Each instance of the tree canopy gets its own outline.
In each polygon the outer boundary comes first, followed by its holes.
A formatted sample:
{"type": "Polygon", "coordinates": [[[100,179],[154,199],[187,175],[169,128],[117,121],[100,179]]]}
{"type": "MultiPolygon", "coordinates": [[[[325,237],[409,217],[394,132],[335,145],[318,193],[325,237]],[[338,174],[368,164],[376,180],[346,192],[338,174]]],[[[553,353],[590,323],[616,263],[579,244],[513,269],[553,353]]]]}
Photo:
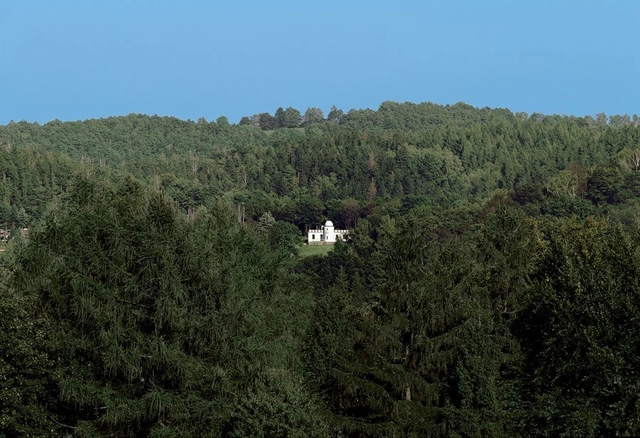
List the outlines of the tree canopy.
{"type": "Polygon", "coordinates": [[[16,123],[0,126],[0,270],[0,436],[251,436],[385,437],[640,436],[637,371],[640,367],[640,217],[639,128],[637,116],[581,117],[521,113],[469,106],[383,102],[378,109],[351,110],[308,108],[303,114],[292,106],[245,117],[236,125],[223,116],[212,122],[139,115],[76,122],[16,123]],[[338,243],[325,255],[301,256],[305,231],[329,219],[349,232],[347,241],[338,243]]]}

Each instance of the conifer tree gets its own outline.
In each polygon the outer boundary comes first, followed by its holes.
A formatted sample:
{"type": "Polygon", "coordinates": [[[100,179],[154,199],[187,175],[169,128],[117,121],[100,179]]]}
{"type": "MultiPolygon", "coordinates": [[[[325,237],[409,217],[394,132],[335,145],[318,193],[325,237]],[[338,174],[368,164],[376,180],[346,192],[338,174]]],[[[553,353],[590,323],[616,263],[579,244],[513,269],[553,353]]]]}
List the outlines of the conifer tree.
{"type": "Polygon", "coordinates": [[[592,217],[582,221],[573,218],[550,221],[544,228],[547,247],[534,274],[529,308],[520,317],[517,330],[526,359],[523,393],[528,407],[527,426],[545,436],[636,436],[640,431],[638,412],[638,381],[635,376],[640,365],[640,325],[637,320],[640,309],[639,289],[640,267],[637,232],[628,233],[620,226],[592,217]]]}
{"type": "Polygon", "coordinates": [[[147,190],[131,177],[112,188],[92,179],[78,178],[66,204],[53,209],[34,233],[20,260],[11,286],[34,299],[50,329],[40,348],[56,361],[52,378],[55,383],[55,402],[46,407],[53,422],[79,435],[164,436],[194,436],[241,435],[240,430],[268,436],[275,413],[280,419],[279,430],[289,433],[309,429],[312,423],[319,432],[323,427],[313,414],[315,399],[304,389],[296,363],[298,331],[303,330],[307,303],[303,291],[286,290],[279,257],[269,257],[267,241],[251,228],[238,225],[226,209],[214,206],[208,211],[200,210],[188,218],[161,192],[147,190]],[[251,418],[247,410],[262,411],[260,418],[251,418]]]}
{"type": "Polygon", "coordinates": [[[507,363],[517,362],[518,348],[502,314],[509,311],[507,303],[513,279],[509,279],[503,291],[492,289],[485,279],[488,273],[475,265],[482,260],[471,243],[456,239],[440,240],[428,221],[412,218],[399,224],[396,232],[375,253],[370,253],[363,265],[374,259],[379,271],[369,293],[360,292],[361,282],[349,283],[343,275],[319,302],[307,354],[307,360],[313,383],[324,396],[330,421],[334,428],[358,437],[358,432],[367,436],[509,436],[517,419],[511,418],[509,404],[517,399],[502,372],[507,363]]]}

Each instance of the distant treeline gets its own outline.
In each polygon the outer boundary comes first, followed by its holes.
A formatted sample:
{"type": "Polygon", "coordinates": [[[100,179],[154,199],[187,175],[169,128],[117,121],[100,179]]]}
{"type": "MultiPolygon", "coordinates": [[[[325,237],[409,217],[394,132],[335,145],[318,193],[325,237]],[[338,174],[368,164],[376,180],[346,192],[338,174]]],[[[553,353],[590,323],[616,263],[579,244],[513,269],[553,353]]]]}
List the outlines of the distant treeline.
{"type": "MultiPolygon", "coordinates": [[[[423,205],[430,209],[477,204],[490,197],[497,189],[538,188],[545,196],[589,199],[594,206],[603,202],[616,203],[635,197],[640,189],[634,172],[640,165],[640,129],[637,116],[572,117],[516,114],[500,109],[477,109],[463,103],[450,106],[385,102],[376,110],[352,110],[346,113],[334,108],[325,119],[319,109],[308,109],[303,119],[297,109],[276,110],[277,121],[295,111],[297,128],[284,127],[266,131],[251,124],[230,125],[224,116],[212,123],[201,119],[196,122],[164,117],[133,115],[80,122],[52,122],[42,125],[19,122],[0,127],[0,222],[22,224],[40,218],[50,200],[63,195],[73,174],[99,174],[116,181],[129,174],[171,195],[185,211],[221,197],[245,210],[248,218],[256,219],[269,210],[276,218],[295,223],[301,228],[318,224],[325,217],[342,216],[345,202],[350,210],[357,204],[361,214],[379,207],[392,214],[423,205]]],[[[354,222],[337,219],[340,226],[352,226],[354,222]]]]}

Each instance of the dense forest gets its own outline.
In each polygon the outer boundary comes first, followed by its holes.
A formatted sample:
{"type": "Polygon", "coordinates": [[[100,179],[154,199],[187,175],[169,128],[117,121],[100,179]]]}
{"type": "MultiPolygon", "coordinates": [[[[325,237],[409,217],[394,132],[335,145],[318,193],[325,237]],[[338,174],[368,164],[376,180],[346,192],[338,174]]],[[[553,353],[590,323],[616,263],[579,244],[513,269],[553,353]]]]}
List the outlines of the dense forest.
{"type": "Polygon", "coordinates": [[[636,115],[581,117],[521,113],[468,106],[383,102],[377,110],[308,109],[303,113],[291,107],[249,116],[232,125],[225,116],[211,122],[141,115],[73,122],[13,123],[0,127],[0,224],[7,234],[0,257],[0,436],[450,437],[580,436],[640,436],[640,121],[636,115]],[[306,230],[328,219],[350,232],[347,242],[338,242],[327,255],[300,256],[306,230]]]}

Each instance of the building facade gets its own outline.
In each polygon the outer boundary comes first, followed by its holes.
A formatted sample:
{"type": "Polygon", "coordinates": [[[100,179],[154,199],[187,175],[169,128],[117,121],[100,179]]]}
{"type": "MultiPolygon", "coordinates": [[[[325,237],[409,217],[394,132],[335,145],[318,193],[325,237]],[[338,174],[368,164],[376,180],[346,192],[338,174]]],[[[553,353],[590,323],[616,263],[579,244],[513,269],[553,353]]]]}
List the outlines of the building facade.
{"type": "Polygon", "coordinates": [[[308,244],[313,245],[334,244],[338,240],[345,240],[349,230],[336,230],[333,225],[332,221],[328,221],[319,229],[313,229],[308,231],[308,244]]]}

